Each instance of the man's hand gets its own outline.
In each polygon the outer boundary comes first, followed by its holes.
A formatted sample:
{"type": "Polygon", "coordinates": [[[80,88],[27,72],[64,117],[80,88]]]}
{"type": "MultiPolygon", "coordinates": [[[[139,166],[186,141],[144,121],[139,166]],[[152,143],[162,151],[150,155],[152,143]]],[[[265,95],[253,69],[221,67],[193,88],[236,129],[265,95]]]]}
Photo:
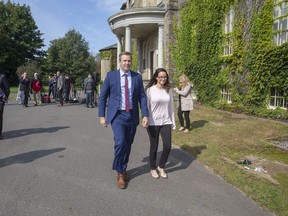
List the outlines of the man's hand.
{"type": "Polygon", "coordinates": [[[106,118],[104,117],[100,117],[100,123],[103,127],[107,127],[106,118]]]}
{"type": "Polygon", "coordinates": [[[148,126],[148,118],[147,117],[143,117],[142,120],[142,126],[145,128],[149,127],[148,126]]]}

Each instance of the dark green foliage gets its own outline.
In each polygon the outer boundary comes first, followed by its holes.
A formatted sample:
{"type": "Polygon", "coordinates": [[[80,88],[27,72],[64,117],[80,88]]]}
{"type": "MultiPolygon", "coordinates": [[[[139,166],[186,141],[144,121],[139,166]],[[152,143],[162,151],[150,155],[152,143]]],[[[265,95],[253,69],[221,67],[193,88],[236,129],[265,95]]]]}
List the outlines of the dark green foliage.
{"type": "Polygon", "coordinates": [[[52,73],[56,73],[57,70],[59,70],[63,73],[68,74],[72,76],[76,76],[76,86],[82,86],[83,81],[89,73],[93,73],[96,69],[95,57],[89,53],[89,44],[85,40],[80,33],[72,29],[67,32],[63,38],[58,39],[51,41],[51,45],[48,49],[47,66],[48,70],[52,73]]]}
{"type": "Polygon", "coordinates": [[[187,0],[187,6],[181,9],[181,17],[174,29],[176,41],[171,48],[175,65],[178,72],[174,74],[175,78],[184,72],[190,78],[198,92],[198,100],[203,103],[232,110],[269,117],[283,118],[287,118],[287,110],[267,110],[267,105],[271,87],[280,88],[287,92],[288,88],[288,42],[276,47],[273,43],[273,10],[275,5],[274,0],[260,0],[256,1],[240,0],[187,0]],[[232,6],[235,12],[234,25],[233,33],[224,34],[225,15],[232,6]],[[225,85],[229,86],[232,98],[232,104],[228,105],[220,100],[221,87],[225,85]],[[233,54],[230,56],[223,56],[223,47],[224,41],[228,38],[233,41],[233,54]]]}
{"type": "Polygon", "coordinates": [[[42,36],[32,16],[30,11],[30,7],[25,5],[21,6],[18,4],[13,4],[9,0],[5,5],[4,2],[0,2],[0,64],[1,72],[6,74],[12,84],[18,79],[16,72],[17,67],[30,61],[31,60],[36,60],[44,56],[45,52],[41,49],[44,46],[42,36]]]}
{"type": "MultiPolygon", "coordinates": [[[[34,77],[34,73],[39,73],[37,74],[41,75],[43,71],[42,70],[39,63],[36,61],[32,61],[28,63],[20,66],[20,67],[17,68],[17,74],[19,78],[24,72],[27,72],[28,76],[28,77],[32,78],[34,77]]],[[[39,78],[43,79],[42,77],[39,78]]]]}

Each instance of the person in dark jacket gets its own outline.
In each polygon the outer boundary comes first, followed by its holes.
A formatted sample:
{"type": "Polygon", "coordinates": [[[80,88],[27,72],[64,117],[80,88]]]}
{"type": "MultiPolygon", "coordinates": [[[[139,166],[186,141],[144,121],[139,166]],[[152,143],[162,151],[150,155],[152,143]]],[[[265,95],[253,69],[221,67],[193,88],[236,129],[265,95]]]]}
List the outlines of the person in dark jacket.
{"type": "Polygon", "coordinates": [[[84,89],[86,96],[86,107],[89,108],[89,104],[92,109],[94,107],[93,103],[94,101],[94,97],[95,85],[96,87],[95,83],[94,79],[93,79],[91,74],[90,73],[86,79],[85,77],[84,84],[84,89]]]}
{"type": "Polygon", "coordinates": [[[8,100],[10,92],[10,88],[9,83],[5,75],[4,74],[0,74],[0,139],[3,139],[2,133],[3,123],[3,116],[4,108],[5,104],[8,100]]]}
{"type": "Polygon", "coordinates": [[[53,98],[55,98],[54,91],[55,76],[51,75],[49,75],[48,78],[49,78],[48,83],[48,95],[50,98],[52,93],[53,98]]]}
{"type": "Polygon", "coordinates": [[[93,72],[92,75],[92,77],[95,83],[94,99],[94,103],[96,107],[98,107],[99,93],[99,89],[96,87],[99,87],[101,79],[101,74],[98,72],[93,72]]]}
{"type": "Polygon", "coordinates": [[[23,91],[24,93],[23,107],[28,107],[28,101],[30,89],[30,79],[28,77],[27,72],[24,72],[21,77],[20,80],[20,91],[23,91]]]}
{"type": "Polygon", "coordinates": [[[52,93],[53,99],[56,103],[58,100],[57,87],[57,83],[58,79],[57,74],[54,74],[53,81],[52,80],[53,88],[53,92],[52,93]]]}
{"type": "Polygon", "coordinates": [[[65,103],[68,103],[69,102],[70,90],[71,87],[70,82],[70,77],[66,74],[64,78],[63,93],[63,99],[65,103]]]}

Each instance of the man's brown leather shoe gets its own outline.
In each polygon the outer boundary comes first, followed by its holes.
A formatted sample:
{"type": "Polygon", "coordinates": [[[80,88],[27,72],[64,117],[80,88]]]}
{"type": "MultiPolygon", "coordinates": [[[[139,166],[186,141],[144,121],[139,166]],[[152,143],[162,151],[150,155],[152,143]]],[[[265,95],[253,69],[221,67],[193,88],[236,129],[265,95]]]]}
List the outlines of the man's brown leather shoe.
{"type": "Polygon", "coordinates": [[[124,181],[129,181],[130,179],[130,178],[127,171],[124,171],[123,173],[123,177],[124,181]]]}
{"type": "Polygon", "coordinates": [[[122,173],[118,173],[117,178],[117,184],[120,189],[125,189],[126,185],[125,184],[124,178],[122,173]]]}

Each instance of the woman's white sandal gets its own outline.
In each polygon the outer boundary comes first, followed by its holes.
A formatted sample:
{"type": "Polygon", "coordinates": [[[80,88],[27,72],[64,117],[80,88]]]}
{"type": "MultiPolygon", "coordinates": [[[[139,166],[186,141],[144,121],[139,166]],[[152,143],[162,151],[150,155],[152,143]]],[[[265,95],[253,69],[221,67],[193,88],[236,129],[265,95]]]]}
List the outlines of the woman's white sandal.
{"type": "Polygon", "coordinates": [[[157,168],[161,177],[165,179],[169,177],[168,176],[164,169],[159,167],[157,168]]]}
{"type": "Polygon", "coordinates": [[[159,177],[159,176],[156,169],[155,170],[151,170],[151,176],[156,179],[160,178],[159,177]]]}

